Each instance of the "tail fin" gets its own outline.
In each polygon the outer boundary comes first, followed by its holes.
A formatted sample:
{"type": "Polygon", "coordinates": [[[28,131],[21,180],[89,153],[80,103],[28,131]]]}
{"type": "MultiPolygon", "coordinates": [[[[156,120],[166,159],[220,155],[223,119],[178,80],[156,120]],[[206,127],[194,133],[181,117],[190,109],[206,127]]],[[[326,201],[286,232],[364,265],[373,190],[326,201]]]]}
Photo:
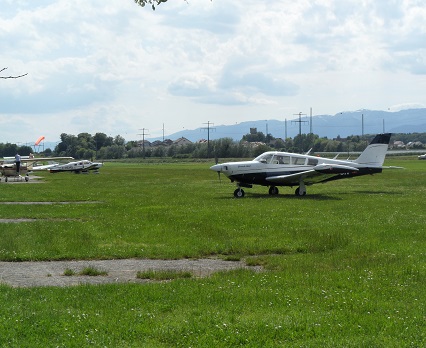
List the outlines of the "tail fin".
{"type": "Polygon", "coordinates": [[[377,167],[381,167],[384,161],[388,147],[390,141],[391,133],[385,133],[383,134],[377,134],[367,147],[361,154],[354,162],[360,164],[368,166],[377,167]]]}

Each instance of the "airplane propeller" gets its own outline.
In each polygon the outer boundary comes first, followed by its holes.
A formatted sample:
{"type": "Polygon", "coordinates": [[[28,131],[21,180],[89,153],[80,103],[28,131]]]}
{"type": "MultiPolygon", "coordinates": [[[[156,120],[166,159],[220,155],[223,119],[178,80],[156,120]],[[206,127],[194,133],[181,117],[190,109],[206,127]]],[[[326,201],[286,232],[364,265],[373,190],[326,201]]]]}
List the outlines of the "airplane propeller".
{"type": "Polygon", "coordinates": [[[222,165],[220,164],[215,164],[215,165],[210,168],[210,169],[215,170],[218,174],[219,180],[221,183],[221,177],[222,165]]]}
{"type": "Polygon", "coordinates": [[[221,172],[219,171],[217,171],[220,183],[221,183],[221,172]]]}

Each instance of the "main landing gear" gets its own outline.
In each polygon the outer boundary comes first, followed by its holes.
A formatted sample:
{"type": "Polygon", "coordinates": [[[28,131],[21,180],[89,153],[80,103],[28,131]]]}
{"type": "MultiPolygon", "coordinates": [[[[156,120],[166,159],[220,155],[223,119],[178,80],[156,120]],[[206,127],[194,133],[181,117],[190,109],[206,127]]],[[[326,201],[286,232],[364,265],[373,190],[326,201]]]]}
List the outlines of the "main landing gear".
{"type": "Polygon", "coordinates": [[[302,196],[306,195],[306,190],[302,191],[299,186],[295,191],[295,195],[298,196],[302,196]]]}
{"type": "MultiPolygon", "coordinates": [[[[302,182],[299,187],[295,190],[295,195],[298,196],[302,196],[306,195],[306,188],[303,182],[302,182]]],[[[279,192],[278,188],[274,186],[270,186],[269,189],[269,195],[278,195],[279,193],[279,192]]]]}
{"type": "Polygon", "coordinates": [[[306,194],[306,187],[303,181],[301,179],[299,182],[299,186],[295,191],[295,195],[300,196],[305,196],[306,194]]]}
{"type": "Polygon", "coordinates": [[[278,195],[279,193],[279,192],[278,188],[274,186],[270,186],[269,189],[269,195],[278,195]]]}
{"type": "MultiPolygon", "coordinates": [[[[305,196],[306,194],[306,187],[303,181],[299,181],[299,187],[296,188],[295,193],[296,196],[305,196]]],[[[234,197],[237,198],[242,198],[246,195],[245,194],[244,190],[238,185],[237,184],[237,188],[234,192],[234,197]]],[[[279,195],[279,189],[275,186],[270,186],[269,189],[269,195],[275,196],[274,195],[279,195]]]]}

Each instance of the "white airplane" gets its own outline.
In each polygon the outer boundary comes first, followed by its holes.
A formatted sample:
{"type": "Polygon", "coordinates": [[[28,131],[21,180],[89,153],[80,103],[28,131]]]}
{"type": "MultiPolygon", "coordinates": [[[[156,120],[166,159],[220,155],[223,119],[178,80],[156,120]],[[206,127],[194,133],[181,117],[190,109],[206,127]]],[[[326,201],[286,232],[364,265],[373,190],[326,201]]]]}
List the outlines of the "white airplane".
{"type": "Polygon", "coordinates": [[[234,192],[234,196],[238,198],[245,196],[242,187],[250,188],[254,185],[258,185],[269,186],[269,194],[274,195],[279,193],[277,186],[298,186],[294,193],[299,196],[306,196],[306,186],[341,179],[365,175],[370,174],[381,173],[391,135],[389,132],[384,134],[377,134],[366,148],[356,160],[339,160],[299,154],[283,152],[266,152],[251,161],[232,162],[213,165],[210,169],[216,172],[225,174],[232,182],[236,182],[237,188],[234,192]]]}
{"type": "Polygon", "coordinates": [[[29,173],[35,169],[35,168],[39,168],[51,166],[52,165],[46,165],[36,166],[35,164],[38,162],[43,162],[55,160],[66,160],[75,159],[72,157],[56,157],[36,158],[32,156],[21,156],[21,163],[20,168],[18,173],[15,160],[15,157],[5,157],[0,160],[0,172],[1,176],[4,176],[6,183],[8,180],[8,178],[13,178],[17,181],[23,181],[21,180],[29,181],[29,173]]]}
{"type": "Polygon", "coordinates": [[[66,164],[57,164],[46,169],[51,173],[66,172],[82,173],[87,173],[92,170],[97,172],[101,167],[102,167],[103,163],[97,162],[92,162],[88,160],[82,160],[78,161],[70,162],[66,164]]]}

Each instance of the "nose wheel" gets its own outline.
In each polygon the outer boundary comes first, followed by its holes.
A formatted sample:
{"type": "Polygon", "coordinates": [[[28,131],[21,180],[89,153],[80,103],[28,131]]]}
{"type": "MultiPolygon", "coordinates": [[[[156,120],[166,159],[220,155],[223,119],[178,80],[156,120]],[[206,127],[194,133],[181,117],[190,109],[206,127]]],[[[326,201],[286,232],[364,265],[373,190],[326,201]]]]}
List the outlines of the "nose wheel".
{"type": "Polygon", "coordinates": [[[244,190],[240,188],[237,188],[234,192],[234,197],[237,198],[243,198],[245,194],[244,190]]]}

